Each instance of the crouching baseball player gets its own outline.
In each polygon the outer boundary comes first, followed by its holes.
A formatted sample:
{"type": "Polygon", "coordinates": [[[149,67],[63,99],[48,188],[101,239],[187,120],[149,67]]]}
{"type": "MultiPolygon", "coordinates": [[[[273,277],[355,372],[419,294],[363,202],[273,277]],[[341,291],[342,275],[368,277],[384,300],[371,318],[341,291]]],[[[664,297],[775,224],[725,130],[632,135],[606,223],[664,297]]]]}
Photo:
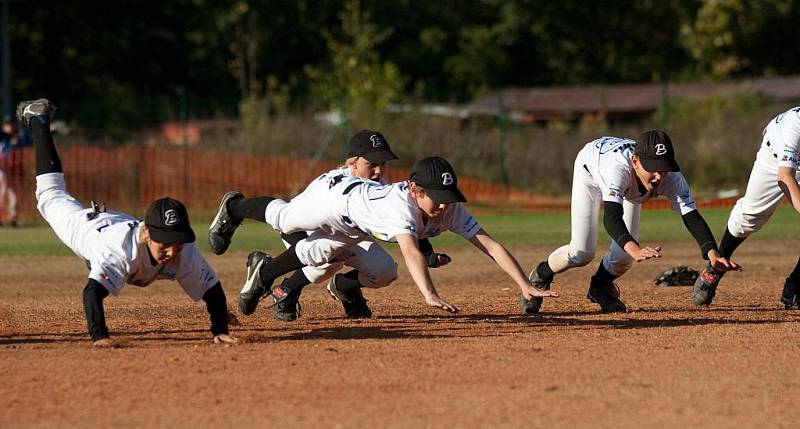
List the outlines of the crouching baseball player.
{"type": "MultiPolygon", "coordinates": [[[[274,259],[261,252],[254,252],[249,255],[247,265],[247,278],[239,296],[239,307],[244,314],[252,314],[262,298],[271,297],[273,302],[282,300],[290,291],[282,285],[271,288],[274,280],[284,274],[304,266],[319,266],[327,263],[345,261],[352,256],[350,246],[369,237],[398,243],[409,271],[428,305],[450,312],[458,312],[459,308],[447,302],[439,296],[432,282],[424,254],[419,249],[418,239],[436,236],[447,229],[459,234],[493,259],[518,285],[526,298],[541,297],[558,297],[557,293],[535,288],[526,277],[518,263],[504,247],[485,232],[464,206],[465,198],[458,189],[456,175],[449,163],[441,157],[431,157],[420,160],[414,165],[409,181],[384,185],[350,176],[339,175],[334,177],[320,176],[315,183],[289,202],[274,198],[268,203],[265,215],[266,222],[280,232],[313,231],[305,238],[298,241],[286,251],[274,259]]],[[[344,294],[369,282],[368,278],[359,276],[358,281],[345,277],[335,277],[327,286],[332,295],[344,294]]]]}
{"type": "MultiPolygon", "coordinates": [[[[762,141],[754,163],[744,196],[737,201],[731,212],[720,245],[720,254],[724,257],[730,258],[738,246],[748,237],[766,224],[782,200],[785,195],[796,211],[800,212],[800,192],[798,166],[800,159],[800,107],[796,107],[778,115],[769,122],[763,132],[762,141]]],[[[709,305],[713,300],[718,285],[725,272],[713,266],[707,266],[695,282],[692,298],[695,305],[709,305]]],[[[787,309],[800,306],[800,259],[785,281],[781,301],[787,309]]]]}
{"type": "Polygon", "coordinates": [[[144,287],[159,279],[176,280],[193,301],[204,300],[211,319],[211,331],[214,343],[234,343],[238,340],[228,334],[228,313],[225,295],[220,282],[194,244],[195,236],[191,228],[186,209],[178,200],[163,198],[153,202],[147,210],[144,222],[125,214],[108,212],[96,204],[87,209],[67,192],[60,159],[48,127],[56,107],[45,99],[19,103],[17,110],[17,119],[32,131],[36,162],[36,190],[37,208],[62,242],[85,261],[89,269],[88,281],[83,291],[83,302],[89,333],[96,347],[112,346],[105,321],[103,301],[109,294],[118,294],[126,283],[144,287]]]}
{"type": "MultiPolygon", "coordinates": [[[[390,285],[397,277],[397,265],[391,256],[371,238],[350,246],[348,252],[353,255],[345,261],[329,263],[318,266],[306,266],[284,279],[282,285],[293,292],[272,307],[273,318],[286,321],[295,320],[300,314],[299,297],[303,288],[312,283],[321,283],[330,279],[333,285],[350,281],[359,283],[359,287],[341,293],[333,286],[334,297],[344,306],[345,316],[349,318],[370,318],[373,314],[361,292],[361,287],[380,288],[390,285]],[[336,274],[345,264],[353,269],[346,273],[336,274]]],[[[373,181],[383,185],[389,184],[385,179],[386,163],[397,158],[383,135],[377,131],[361,130],[350,139],[348,147],[348,158],[344,166],[325,173],[312,182],[308,187],[323,186],[332,178],[340,176],[350,176],[373,181]]],[[[264,223],[267,205],[272,199],[268,197],[245,198],[240,192],[232,191],[224,195],[214,220],[209,228],[209,241],[211,249],[217,254],[223,254],[229,246],[236,229],[244,219],[251,219],[264,223]]],[[[432,246],[426,238],[419,241],[429,267],[438,267],[451,262],[447,255],[433,252],[432,246]]],[[[281,234],[287,248],[308,236],[307,232],[300,231],[292,234],[281,234]]]]}
{"type": "MultiPolygon", "coordinates": [[[[532,283],[543,289],[548,289],[555,275],[568,269],[587,265],[593,260],[597,244],[597,228],[601,200],[604,206],[604,227],[612,239],[609,251],[603,258],[590,282],[587,299],[598,304],[603,312],[626,312],[626,307],[619,297],[619,290],[613,281],[629,270],[633,263],[661,256],[661,246],[641,246],[638,241],[641,204],[653,197],[663,195],[671,200],[673,209],[681,215],[685,225],[700,246],[701,255],[717,269],[723,271],[740,269],[738,265],[719,255],[716,242],[707,224],[697,210],[686,181],[674,157],[674,148],[668,135],[659,129],[644,132],[638,141],[613,137],[604,137],[588,143],[579,153],[574,164],[571,204],[571,239],[569,244],[557,249],[533,269],[529,277],[532,283]]],[[[543,300],[522,297],[520,301],[523,314],[534,314],[539,312],[543,300]]]]}

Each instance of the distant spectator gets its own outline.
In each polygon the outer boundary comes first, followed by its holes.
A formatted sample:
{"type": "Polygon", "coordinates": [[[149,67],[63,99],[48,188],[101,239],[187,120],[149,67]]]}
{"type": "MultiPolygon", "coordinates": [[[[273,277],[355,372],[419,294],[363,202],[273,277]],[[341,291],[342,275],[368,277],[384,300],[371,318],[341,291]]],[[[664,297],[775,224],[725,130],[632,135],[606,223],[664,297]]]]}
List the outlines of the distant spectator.
{"type": "Polygon", "coordinates": [[[30,136],[23,130],[17,130],[15,123],[11,118],[5,118],[0,135],[0,226],[5,221],[11,226],[17,226],[17,196],[20,194],[24,178],[22,156],[19,149],[30,144],[30,136]]]}

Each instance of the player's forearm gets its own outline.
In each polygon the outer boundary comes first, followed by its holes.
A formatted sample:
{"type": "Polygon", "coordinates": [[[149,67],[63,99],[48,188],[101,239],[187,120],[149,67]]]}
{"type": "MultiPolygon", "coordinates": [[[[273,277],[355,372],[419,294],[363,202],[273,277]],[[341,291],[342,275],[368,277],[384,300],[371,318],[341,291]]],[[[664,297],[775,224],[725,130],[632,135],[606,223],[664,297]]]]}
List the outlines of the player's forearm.
{"type": "Polygon", "coordinates": [[[682,219],[685,225],[700,247],[701,254],[704,259],[709,259],[709,252],[713,250],[717,251],[717,245],[712,232],[706,222],[697,210],[694,210],[682,216],[682,219]]]}
{"type": "MultiPolygon", "coordinates": [[[[624,222],[623,215],[623,204],[609,201],[604,201],[604,227],[611,238],[621,247],[627,249],[627,244],[635,241],[624,222]]],[[[636,247],[638,250],[638,243],[636,247]]]]}
{"type": "Polygon", "coordinates": [[[103,299],[109,294],[105,287],[94,279],[89,279],[86,286],[83,291],[83,300],[85,315],[87,323],[88,331],[93,341],[109,337],[109,332],[105,322],[103,303],[103,299]]]}
{"type": "Polygon", "coordinates": [[[494,241],[489,243],[483,243],[486,249],[486,253],[494,260],[501,269],[509,275],[512,279],[523,291],[530,286],[530,282],[518,262],[510,253],[507,249],[498,242],[494,241]]]}
{"type": "Polygon", "coordinates": [[[794,169],[783,167],[779,167],[778,178],[779,186],[790,201],[793,207],[796,211],[800,212],[800,187],[796,180],[796,174],[794,169]]]}
{"type": "Polygon", "coordinates": [[[205,301],[210,318],[212,335],[228,334],[228,315],[226,298],[220,282],[219,282],[204,294],[203,299],[205,301]]]}

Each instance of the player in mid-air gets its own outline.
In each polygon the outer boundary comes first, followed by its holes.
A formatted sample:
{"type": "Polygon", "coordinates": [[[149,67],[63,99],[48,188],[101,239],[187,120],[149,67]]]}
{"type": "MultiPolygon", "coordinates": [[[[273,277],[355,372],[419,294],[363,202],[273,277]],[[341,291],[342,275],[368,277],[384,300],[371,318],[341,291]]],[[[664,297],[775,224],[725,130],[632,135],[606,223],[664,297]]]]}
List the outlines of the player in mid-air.
{"type": "MultiPolygon", "coordinates": [[[[611,245],[590,282],[587,299],[600,305],[602,312],[615,312],[626,311],[626,306],[619,297],[619,290],[613,281],[629,270],[633,263],[662,256],[660,246],[641,246],[638,242],[641,204],[653,197],[663,195],[671,200],[673,209],[681,215],[685,225],[699,245],[702,257],[719,271],[740,270],[739,266],[719,254],[715,240],[707,224],[697,210],[686,181],[675,159],[673,145],[668,135],[659,129],[644,132],[638,141],[614,137],[604,137],[590,142],[578,153],[574,165],[571,205],[571,240],[569,244],[558,248],[532,270],[529,277],[532,283],[544,289],[549,288],[555,274],[571,268],[587,265],[593,260],[597,244],[597,227],[601,202],[604,209],[604,227],[612,239],[611,245]]],[[[520,303],[524,314],[538,314],[542,303],[542,299],[521,297],[520,303]]]]}
{"type": "Polygon", "coordinates": [[[118,294],[127,283],[143,287],[158,279],[176,280],[193,301],[204,299],[210,318],[214,343],[236,343],[236,339],[229,335],[227,302],[220,282],[194,244],[195,235],[191,228],[185,205],[171,198],[162,198],[152,203],[146,212],[144,222],[125,214],[108,212],[94,202],[91,208],[86,208],[67,192],[61,163],[49,127],[56,106],[45,99],[21,102],[17,109],[17,119],[32,131],[35,154],[37,208],[61,241],[86,262],[89,271],[88,280],[83,292],[83,302],[89,333],[96,347],[113,346],[105,320],[103,301],[109,294],[118,294]]]}
{"type": "MultiPolygon", "coordinates": [[[[353,255],[344,262],[329,263],[318,266],[306,266],[284,279],[282,284],[293,291],[283,300],[272,307],[273,318],[285,321],[295,320],[299,315],[299,298],[303,288],[312,283],[320,283],[330,279],[328,288],[334,298],[341,302],[347,318],[369,318],[373,315],[361,291],[361,287],[379,288],[387,286],[397,278],[397,265],[390,255],[372,239],[367,239],[350,246],[349,250],[353,255]],[[338,285],[358,282],[358,286],[339,292],[338,285]],[[354,268],[346,273],[335,274],[345,265],[354,268]]],[[[344,165],[321,175],[309,186],[315,186],[337,176],[351,176],[387,185],[386,174],[386,162],[397,159],[385,137],[379,132],[365,129],[352,136],[348,144],[348,157],[344,165]]],[[[232,191],[224,195],[214,220],[209,229],[209,241],[212,252],[222,254],[227,250],[236,229],[245,218],[266,223],[265,214],[270,198],[260,197],[245,198],[240,192],[232,191]]],[[[434,252],[431,244],[426,238],[419,241],[429,267],[437,267],[449,263],[451,259],[447,255],[434,252]]],[[[281,234],[287,247],[308,236],[307,232],[301,231],[291,234],[281,234]]]]}
{"type": "MultiPolygon", "coordinates": [[[[536,289],[526,277],[518,263],[506,249],[483,230],[464,205],[466,199],[458,189],[455,172],[447,161],[439,157],[429,157],[415,163],[409,181],[383,185],[351,176],[339,175],[331,177],[321,176],[289,202],[279,199],[269,199],[264,218],[277,231],[286,234],[301,231],[312,231],[307,237],[298,241],[274,259],[261,252],[253,252],[248,257],[246,282],[239,296],[240,310],[245,314],[252,314],[261,299],[269,296],[274,301],[283,300],[291,291],[284,284],[272,287],[273,282],[282,275],[305,266],[314,266],[345,261],[352,256],[351,245],[371,237],[384,241],[397,242],[412,277],[428,305],[450,312],[458,312],[459,308],[443,300],[434,288],[424,254],[419,249],[418,239],[436,236],[446,230],[459,234],[493,259],[517,284],[526,298],[541,297],[557,297],[558,293],[536,289]]],[[[340,282],[336,281],[334,293],[345,293],[361,286],[357,281],[340,282]]]]}
{"type": "MultiPolygon", "coordinates": [[[[737,201],[731,212],[719,249],[723,257],[730,258],[736,249],[745,239],[765,225],[785,196],[796,211],[800,212],[800,192],[798,166],[800,162],[800,107],[795,107],[778,115],[770,121],[764,129],[760,148],[753,166],[744,196],[737,201]]],[[[713,266],[707,266],[694,284],[692,299],[696,305],[709,305],[713,301],[717,287],[725,272],[713,266]]],[[[800,258],[793,270],[786,279],[780,300],[787,309],[800,306],[800,258]]]]}

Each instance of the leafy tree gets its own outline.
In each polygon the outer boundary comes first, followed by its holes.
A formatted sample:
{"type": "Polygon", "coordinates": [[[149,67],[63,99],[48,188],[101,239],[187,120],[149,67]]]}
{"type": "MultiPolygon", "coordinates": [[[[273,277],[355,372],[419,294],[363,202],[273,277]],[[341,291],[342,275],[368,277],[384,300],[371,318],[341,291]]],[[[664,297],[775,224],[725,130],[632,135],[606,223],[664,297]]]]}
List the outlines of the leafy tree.
{"type": "Polygon", "coordinates": [[[337,108],[346,113],[348,119],[376,118],[377,121],[391,104],[399,99],[403,83],[403,79],[397,67],[391,62],[381,62],[378,53],[375,48],[391,34],[391,28],[381,29],[369,20],[369,14],[363,13],[358,0],[348,0],[340,14],[341,26],[338,36],[326,31],[325,37],[330,55],[330,65],[326,68],[309,66],[306,70],[312,83],[312,92],[323,108],[337,108]]]}

